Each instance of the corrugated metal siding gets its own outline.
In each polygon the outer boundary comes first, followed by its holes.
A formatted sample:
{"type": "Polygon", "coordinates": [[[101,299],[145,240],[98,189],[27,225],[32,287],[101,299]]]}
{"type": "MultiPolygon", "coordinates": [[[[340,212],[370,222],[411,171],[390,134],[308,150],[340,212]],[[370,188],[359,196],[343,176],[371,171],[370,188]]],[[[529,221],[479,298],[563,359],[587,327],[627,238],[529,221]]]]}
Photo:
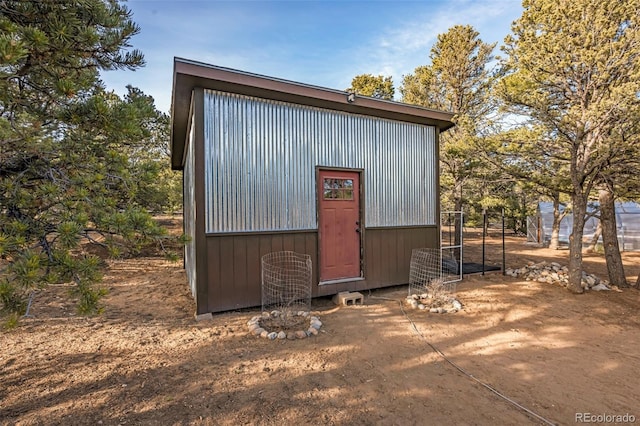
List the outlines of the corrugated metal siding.
{"type": "Polygon", "coordinates": [[[185,224],[185,234],[189,237],[189,241],[185,244],[185,264],[187,277],[193,296],[196,297],[195,242],[195,213],[196,209],[195,202],[195,176],[194,172],[195,168],[194,145],[194,140],[193,119],[192,117],[191,129],[187,146],[183,176],[184,189],[183,198],[184,196],[183,205],[185,224]]]}
{"type": "Polygon", "coordinates": [[[291,104],[207,90],[205,94],[205,157],[206,223],[207,232],[259,231],[317,229],[315,166],[364,169],[366,227],[436,225],[436,140],[434,127],[291,104]]]}

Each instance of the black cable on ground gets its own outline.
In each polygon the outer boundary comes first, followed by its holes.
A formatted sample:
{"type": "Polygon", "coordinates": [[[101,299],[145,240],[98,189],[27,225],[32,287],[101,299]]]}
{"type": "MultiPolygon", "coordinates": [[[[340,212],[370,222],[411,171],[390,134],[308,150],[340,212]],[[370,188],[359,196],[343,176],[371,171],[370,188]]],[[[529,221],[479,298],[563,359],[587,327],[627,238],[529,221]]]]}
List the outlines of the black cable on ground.
{"type": "Polygon", "coordinates": [[[499,397],[544,423],[551,426],[555,426],[555,423],[554,423],[504,395],[488,384],[478,379],[451,360],[441,351],[434,345],[428,341],[418,329],[414,322],[407,314],[403,307],[402,302],[395,299],[372,296],[368,296],[371,298],[399,302],[401,311],[412,327],[415,333],[435,352],[448,363],[460,372],[474,381],[486,388],[499,397]]]}

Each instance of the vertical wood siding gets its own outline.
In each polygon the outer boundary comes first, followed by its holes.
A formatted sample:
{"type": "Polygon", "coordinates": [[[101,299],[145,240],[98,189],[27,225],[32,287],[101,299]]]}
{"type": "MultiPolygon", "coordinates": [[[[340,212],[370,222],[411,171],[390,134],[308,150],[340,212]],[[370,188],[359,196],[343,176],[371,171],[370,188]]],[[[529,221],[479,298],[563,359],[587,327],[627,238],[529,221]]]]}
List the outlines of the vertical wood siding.
{"type": "Polygon", "coordinates": [[[436,147],[436,133],[434,127],[365,116],[214,91],[205,90],[205,153],[206,229],[207,233],[257,231],[307,230],[317,229],[315,166],[364,169],[364,203],[366,227],[435,225],[437,204],[436,147]]]}
{"type": "Polygon", "coordinates": [[[414,228],[372,229],[365,230],[365,280],[334,284],[318,285],[318,271],[317,232],[312,232],[214,235],[207,236],[208,307],[213,312],[218,312],[261,305],[261,293],[260,260],[263,255],[276,251],[287,250],[310,254],[313,266],[312,297],[336,294],[341,291],[358,291],[408,283],[411,254],[412,248],[437,247],[439,236],[437,227],[414,228]]]}
{"type": "MultiPolygon", "coordinates": [[[[315,263],[317,258],[317,234],[313,232],[303,232],[288,234],[261,234],[217,236],[207,236],[209,291],[208,307],[213,312],[217,312],[247,307],[261,306],[261,258],[266,254],[277,251],[288,250],[309,254],[315,263]]],[[[313,274],[313,282],[317,284],[317,272],[314,267],[313,274]]]]}

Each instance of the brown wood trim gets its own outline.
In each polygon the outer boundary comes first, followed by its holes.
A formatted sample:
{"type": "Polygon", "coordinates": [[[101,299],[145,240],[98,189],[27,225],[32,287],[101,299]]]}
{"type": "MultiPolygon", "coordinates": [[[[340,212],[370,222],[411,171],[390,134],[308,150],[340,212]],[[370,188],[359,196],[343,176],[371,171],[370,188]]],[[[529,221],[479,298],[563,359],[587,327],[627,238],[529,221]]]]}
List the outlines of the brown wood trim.
{"type": "Polygon", "coordinates": [[[319,231],[316,229],[304,229],[302,230],[278,230],[256,231],[243,231],[221,232],[211,232],[204,234],[208,237],[214,237],[237,236],[267,235],[280,234],[299,234],[312,233],[316,233],[319,231]]]}
{"type": "MultiPolygon", "coordinates": [[[[365,170],[361,168],[329,167],[328,166],[316,165],[315,169],[316,207],[316,222],[319,228],[320,220],[320,199],[321,194],[318,191],[321,170],[352,172],[359,174],[359,203],[360,233],[360,275],[357,279],[362,280],[366,279],[365,275],[366,267],[365,235],[366,231],[364,224],[366,224],[365,217],[365,191],[364,186],[365,170]]],[[[317,243],[317,256],[318,269],[320,268],[321,250],[320,232],[318,228],[317,243]]]]}
{"type": "Polygon", "coordinates": [[[437,223],[433,225],[414,225],[394,226],[372,227],[366,227],[367,230],[392,230],[413,229],[434,228],[438,228],[438,227],[437,223]]]}
{"type": "Polygon", "coordinates": [[[182,154],[185,142],[189,105],[191,93],[196,87],[298,104],[351,113],[434,126],[443,131],[452,127],[453,114],[448,112],[433,110],[422,107],[367,97],[357,96],[354,102],[348,102],[346,92],[293,82],[211,65],[180,58],[174,58],[174,67],[171,114],[172,119],[171,128],[171,164],[173,169],[179,169],[182,165],[182,154]]]}
{"type": "Polygon", "coordinates": [[[365,174],[365,170],[363,168],[360,172],[360,180],[359,178],[360,186],[360,194],[359,192],[360,200],[360,239],[361,245],[360,249],[361,267],[361,277],[366,281],[367,262],[366,241],[366,210],[365,206],[366,200],[365,174]]]}
{"type": "Polygon", "coordinates": [[[361,168],[356,168],[336,167],[330,166],[316,165],[315,170],[316,168],[316,176],[318,176],[319,172],[319,170],[338,171],[353,172],[357,172],[361,174],[362,175],[365,169],[361,168]]]}
{"type": "Polygon", "coordinates": [[[207,245],[205,233],[205,182],[204,145],[205,141],[204,130],[204,91],[201,89],[194,89],[192,95],[192,100],[194,119],[194,151],[195,165],[194,169],[195,227],[195,264],[196,278],[196,314],[200,314],[210,312],[209,307],[208,294],[208,272],[207,268],[208,258],[207,245]]]}
{"type": "Polygon", "coordinates": [[[441,245],[441,208],[439,200],[441,200],[440,169],[440,133],[441,135],[440,129],[436,128],[435,131],[436,135],[435,152],[437,161],[433,165],[436,170],[436,185],[435,192],[436,190],[435,198],[438,202],[436,204],[436,215],[435,220],[437,225],[438,233],[438,249],[441,245]]]}

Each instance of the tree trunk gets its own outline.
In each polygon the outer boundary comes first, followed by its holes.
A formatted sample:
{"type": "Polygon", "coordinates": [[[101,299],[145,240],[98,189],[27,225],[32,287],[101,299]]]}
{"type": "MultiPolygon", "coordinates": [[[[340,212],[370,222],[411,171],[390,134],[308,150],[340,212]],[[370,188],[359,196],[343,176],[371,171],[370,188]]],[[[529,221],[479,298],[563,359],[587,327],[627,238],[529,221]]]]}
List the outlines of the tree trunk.
{"type": "Polygon", "coordinates": [[[640,272],[637,279],[637,280],[634,286],[632,287],[639,288],[640,290],[640,272]]]}
{"type": "Polygon", "coordinates": [[[602,235],[602,224],[601,220],[599,220],[595,231],[589,246],[586,250],[586,251],[590,253],[595,251],[596,247],[601,235],[602,235]]]}
{"type": "Polygon", "coordinates": [[[625,275],[618,242],[615,209],[614,195],[610,188],[599,189],[599,200],[601,213],[600,218],[607,269],[610,283],[617,286],[626,287],[628,286],[625,275]]]}
{"type": "Polygon", "coordinates": [[[559,194],[556,194],[553,198],[553,217],[552,230],[549,248],[557,250],[559,247],[559,232],[560,224],[565,215],[566,214],[561,214],[559,210],[560,206],[560,201],[559,194]]]}
{"type": "Polygon", "coordinates": [[[582,278],[582,240],[584,229],[587,201],[586,196],[582,193],[581,188],[574,188],[574,193],[572,194],[573,222],[572,232],[569,238],[569,263],[568,267],[569,271],[568,283],[567,288],[574,293],[583,293],[584,290],[581,284],[582,278]]]}

